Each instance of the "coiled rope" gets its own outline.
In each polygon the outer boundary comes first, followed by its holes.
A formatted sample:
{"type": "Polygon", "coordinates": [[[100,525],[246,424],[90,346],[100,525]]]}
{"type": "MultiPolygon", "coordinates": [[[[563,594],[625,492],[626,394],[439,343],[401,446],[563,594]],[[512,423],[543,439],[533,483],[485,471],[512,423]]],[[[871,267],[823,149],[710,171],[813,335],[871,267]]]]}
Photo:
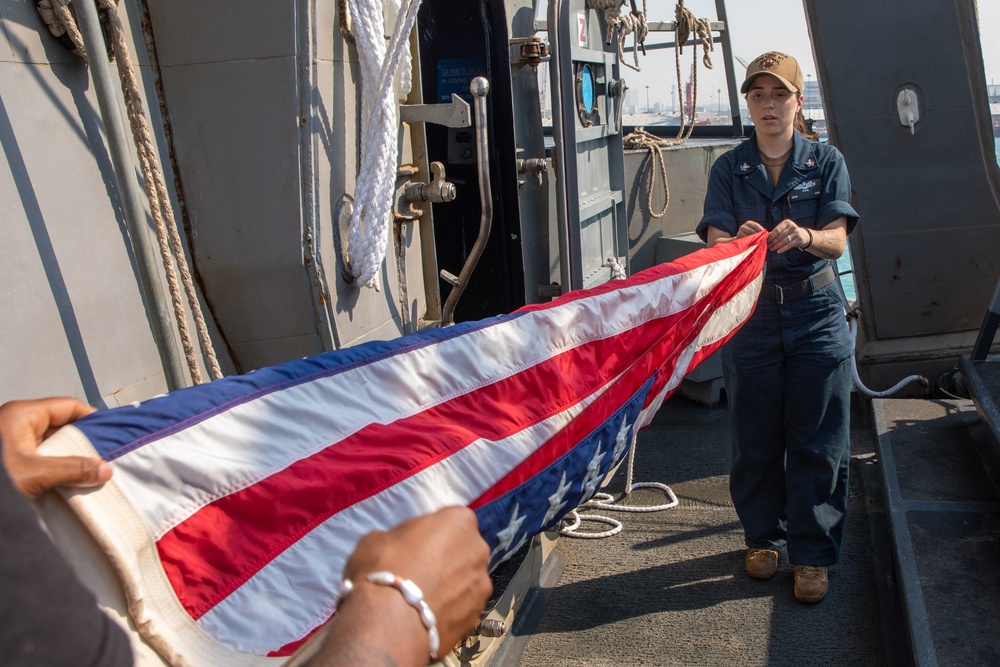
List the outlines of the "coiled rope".
{"type": "Polygon", "coordinates": [[[599,539],[613,536],[622,530],[623,526],[622,522],[612,518],[593,514],[581,514],[578,510],[598,508],[605,511],[644,513],[662,511],[677,506],[679,502],[671,487],[659,482],[645,482],[633,483],[633,470],[637,436],[633,428],[632,441],[628,457],[625,488],[625,492],[620,500],[625,500],[636,488],[656,488],[664,491],[669,499],[667,503],[651,506],[620,505],[610,494],[598,492],[589,500],[567,514],[563,521],[570,522],[559,530],[560,535],[584,539],[599,539]],[[584,520],[613,526],[609,529],[601,532],[582,532],[578,530],[584,520]]]}
{"type": "Polygon", "coordinates": [[[610,267],[613,280],[623,280],[627,278],[627,276],[625,268],[621,261],[617,257],[611,256],[607,258],[607,262],[604,266],[610,267]]]}
{"type": "MultiPolygon", "coordinates": [[[[682,144],[692,135],[695,120],[697,103],[697,46],[695,46],[692,61],[692,103],[689,123],[685,110],[685,103],[680,104],[680,127],[677,136],[673,139],[666,139],[655,136],[640,126],[623,138],[624,148],[632,150],[648,149],[650,156],[650,173],[647,182],[647,210],[652,218],[657,219],[664,216],[669,206],[670,193],[661,149],[682,144]],[[652,208],[653,189],[658,181],[662,181],[664,194],[663,206],[659,212],[654,212],[652,208]]],[[[678,92],[683,90],[681,74],[681,56],[683,47],[693,33],[701,40],[703,51],[702,62],[706,68],[713,69],[713,64],[709,52],[714,51],[714,41],[711,31],[711,22],[708,18],[698,19],[684,5],[684,0],[679,0],[675,8],[675,66],[678,92]]]]}
{"type": "Polygon", "coordinates": [[[382,0],[348,0],[361,69],[362,108],[361,131],[361,162],[355,190],[355,198],[348,236],[348,268],[354,285],[365,285],[379,290],[378,272],[385,256],[391,219],[391,208],[398,161],[397,135],[399,130],[398,109],[392,90],[397,70],[400,70],[400,87],[406,94],[412,85],[408,40],[421,0],[404,0],[398,10],[393,33],[387,46],[384,37],[382,0]]]}
{"type": "Polygon", "coordinates": [[[632,11],[625,15],[621,15],[621,8],[625,5],[624,0],[588,0],[588,8],[595,9],[603,9],[605,18],[608,25],[606,39],[606,44],[611,44],[617,31],[618,36],[617,43],[618,58],[621,64],[636,71],[641,71],[638,58],[638,51],[640,47],[645,55],[644,43],[649,31],[646,16],[646,0],[643,0],[643,9],[640,13],[636,7],[634,0],[631,0],[632,11]],[[630,64],[625,60],[624,49],[625,38],[630,34],[634,34],[632,51],[634,64],[630,64]]]}
{"type": "MultiPolygon", "coordinates": [[[[200,305],[187,262],[161,167],[156,154],[151,131],[145,117],[139,86],[135,76],[123,26],[117,11],[118,0],[97,0],[97,7],[105,12],[107,37],[112,48],[112,58],[116,63],[147,197],[149,202],[159,249],[169,288],[173,310],[193,384],[202,384],[202,377],[185,315],[185,309],[178,284],[178,273],[191,309],[202,351],[212,379],[220,379],[222,375],[200,305]]],[[[75,46],[74,52],[87,60],[87,53],[71,7],[71,0],[41,0],[38,5],[39,12],[52,34],[57,37],[67,35],[75,46]]]]}

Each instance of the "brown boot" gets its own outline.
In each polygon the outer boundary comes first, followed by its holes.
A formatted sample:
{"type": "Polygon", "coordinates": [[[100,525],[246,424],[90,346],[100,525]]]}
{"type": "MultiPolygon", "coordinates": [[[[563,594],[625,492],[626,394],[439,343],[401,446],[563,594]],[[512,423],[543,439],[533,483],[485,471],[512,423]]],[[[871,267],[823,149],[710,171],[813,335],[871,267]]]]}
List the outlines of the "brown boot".
{"type": "Polygon", "coordinates": [[[756,548],[750,547],[747,551],[745,559],[745,566],[747,574],[751,577],[757,579],[769,579],[774,576],[778,565],[778,558],[779,554],[777,550],[756,548]]]}
{"type": "Polygon", "coordinates": [[[828,576],[827,567],[821,566],[794,565],[794,595],[797,600],[804,603],[817,603],[825,597],[828,589],[828,576]]]}

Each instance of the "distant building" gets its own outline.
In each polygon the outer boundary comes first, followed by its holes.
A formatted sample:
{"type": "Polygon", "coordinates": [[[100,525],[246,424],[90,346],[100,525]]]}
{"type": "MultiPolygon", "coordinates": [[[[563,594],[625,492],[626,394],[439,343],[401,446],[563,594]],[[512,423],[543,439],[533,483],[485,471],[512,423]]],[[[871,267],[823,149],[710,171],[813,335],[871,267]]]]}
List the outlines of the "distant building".
{"type": "Polygon", "coordinates": [[[822,99],[818,82],[810,79],[805,82],[803,93],[803,110],[822,110],[822,99]]]}

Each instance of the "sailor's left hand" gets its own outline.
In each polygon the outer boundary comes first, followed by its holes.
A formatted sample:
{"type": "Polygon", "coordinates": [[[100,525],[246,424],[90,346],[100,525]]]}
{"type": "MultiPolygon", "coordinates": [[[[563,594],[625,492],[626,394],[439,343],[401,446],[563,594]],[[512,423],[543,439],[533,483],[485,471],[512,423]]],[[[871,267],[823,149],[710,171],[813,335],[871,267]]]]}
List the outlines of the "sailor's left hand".
{"type": "Polygon", "coordinates": [[[784,219],[773,228],[768,235],[768,249],[776,252],[782,254],[794,248],[801,248],[809,243],[809,233],[804,228],[800,227],[793,221],[789,219],[784,219]]]}
{"type": "Polygon", "coordinates": [[[110,479],[112,471],[110,464],[96,458],[74,456],[52,457],[37,454],[38,445],[59,428],[95,411],[92,407],[74,399],[65,397],[9,402],[0,406],[0,446],[3,462],[17,489],[26,496],[33,499],[56,486],[96,486],[110,479]]]}

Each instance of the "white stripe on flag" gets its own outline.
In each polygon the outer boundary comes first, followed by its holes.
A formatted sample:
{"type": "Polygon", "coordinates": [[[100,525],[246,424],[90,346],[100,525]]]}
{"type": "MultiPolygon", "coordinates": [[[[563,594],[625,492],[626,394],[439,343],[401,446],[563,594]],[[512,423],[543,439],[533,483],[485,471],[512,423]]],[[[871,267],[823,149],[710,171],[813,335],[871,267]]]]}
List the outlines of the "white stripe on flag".
{"type": "Polygon", "coordinates": [[[636,422],[635,429],[640,430],[649,424],[667,396],[677,388],[689,370],[690,364],[697,350],[712,344],[728,335],[749,317],[758,298],[763,278],[762,273],[729,301],[714,310],[694,341],[682,352],[669,380],[653,400],[641,412],[636,422]]]}
{"type": "Polygon", "coordinates": [[[753,250],[646,284],[630,286],[535,311],[459,336],[324,378],[259,397],[184,430],[145,445],[115,461],[115,481],[143,517],[156,539],[214,500],[243,489],[348,436],[370,423],[389,423],[487,385],[589,341],[616,335],[654,319],[686,310],[707,294],[753,250]],[[549,346],[535,345],[533,341],[547,340],[549,346]]]}
{"type": "Polygon", "coordinates": [[[372,530],[386,528],[386,517],[394,517],[396,523],[452,505],[468,505],[508,474],[514,468],[568,425],[615,382],[617,377],[584,400],[560,413],[504,439],[496,441],[480,439],[438,463],[409,477],[405,480],[338,513],[300,539],[197,621],[202,628],[220,642],[254,654],[263,655],[289,642],[288,637],[301,638],[329,617],[335,593],[339,587],[342,567],[359,539],[372,530]]]}

